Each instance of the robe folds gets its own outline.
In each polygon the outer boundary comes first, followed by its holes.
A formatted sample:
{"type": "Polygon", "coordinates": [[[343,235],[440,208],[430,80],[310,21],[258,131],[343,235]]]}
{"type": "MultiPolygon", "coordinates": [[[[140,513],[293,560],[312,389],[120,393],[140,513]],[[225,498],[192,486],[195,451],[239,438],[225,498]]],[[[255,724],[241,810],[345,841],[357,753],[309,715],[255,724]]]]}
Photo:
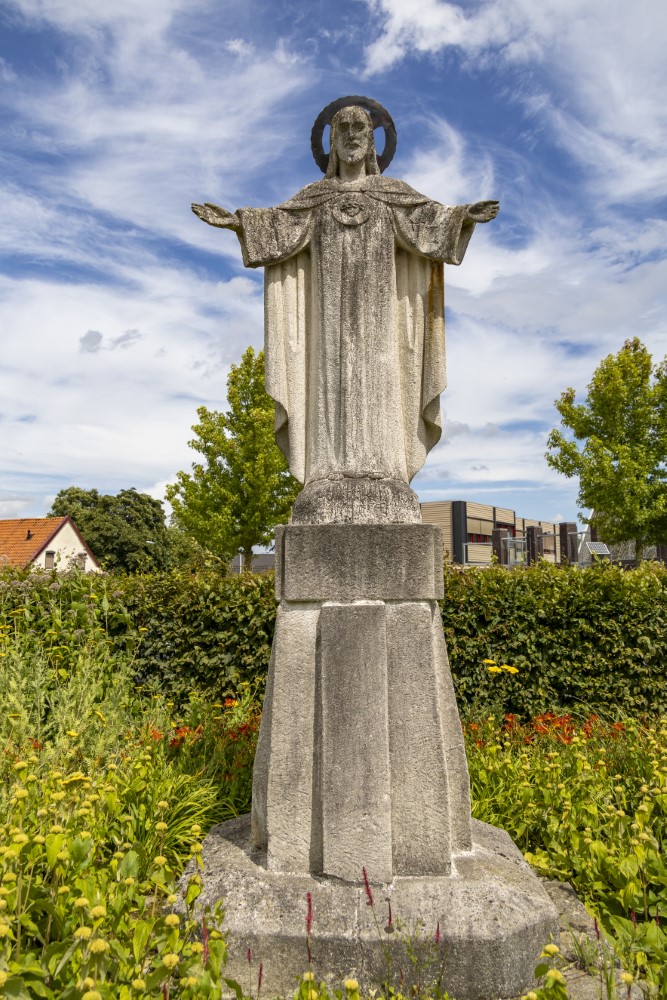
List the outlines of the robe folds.
{"type": "Polygon", "coordinates": [[[265,266],[265,338],[266,390],[276,403],[276,438],[294,476],[303,483],[347,477],[387,478],[409,483],[441,436],[440,395],[446,386],[445,363],[443,263],[460,264],[474,227],[464,206],[445,207],[419,194],[402,181],[374,175],[350,184],[329,178],[309,185],[277,208],[238,210],[242,224],[241,243],[246,267],[265,266]]]}

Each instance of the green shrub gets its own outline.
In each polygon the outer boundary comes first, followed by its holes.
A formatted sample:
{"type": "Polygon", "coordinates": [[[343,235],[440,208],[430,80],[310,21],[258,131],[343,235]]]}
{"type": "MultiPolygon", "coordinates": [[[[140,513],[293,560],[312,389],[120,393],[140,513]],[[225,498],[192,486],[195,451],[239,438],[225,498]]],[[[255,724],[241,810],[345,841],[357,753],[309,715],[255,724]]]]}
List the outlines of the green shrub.
{"type": "MultiPolygon", "coordinates": [[[[276,613],[273,574],[242,574],[238,576],[223,576],[213,571],[195,573],[174,571],[169,573],[129,577],[116,581],[121,587],[123,601],[141,638],[136,660],[139,679],[148,683],[158,683],[162,692],[180,702],[186,701],[190,691],[207,692],[216,700],[237,692],[243,682],[263,683],[268,667],[276,613]]],[[[126,628],[121,621],[110,626],[110,634],[122,640],[126,628]]]]}
{"type": "MultiPolygon", "coordinates": [[[[649,562],[630,572],[604,563],[584,571],[542,563],[527,570],[508,571],[497,566],[478,570],[446,567],[442,616],[461,713],[513,712],[527,719],[546,710],[574,710],[578,704],[593,706],[599,711],[637,714],[667,711],[667,675],[663,663],[667,640],[667,569],[649,562]],[[514,667],[518,672],[489,673],[487,660],[514,667]]],[[[262,688],[268,666],[276,612],[272,573],[225,576],[206,569],[196,574],[181,571],[128,577],[11,573],[0,574],[0,626],[9,625],[44,652],[53,668],[65,670],[83,647],[109,645],[126,653],[141,684],[155,687],[182,707],[193,690],[219,701],[236,693],[244,682],[262,688]]]]}
{"type": "Polygon", "coordinates": [[[667,716],[657,725],[641,726],[629,720],[609,725],[595,716],[583,721],[548,713],[523,726],[512,715],[501,722],[492,717],[465,727],[474,817],[504,828],[542,875],[571,883],[613,941],[626,969],[635,977],[649,981],[662,997],[667,995],[667,933],[661,920],[667,913],[667,716]]]}
{"type": "Polygon", "coordinates": [[[584,570],[541,563],[527,570],[508,571],[499,567],[463,571],[449,566],[445,573],[445,597],[441,604],[445,634],[461,713],[510,712],[528,718],[548,710],[573,710],[582,705],[612,714],[658,714],[667,710],[667,673],[664,666],[667,643],[667,568],[652,562],[628,572],[607,563],[584,570]],[[518,672],[489,673],[490,662],[517,668],[518,672]]]}

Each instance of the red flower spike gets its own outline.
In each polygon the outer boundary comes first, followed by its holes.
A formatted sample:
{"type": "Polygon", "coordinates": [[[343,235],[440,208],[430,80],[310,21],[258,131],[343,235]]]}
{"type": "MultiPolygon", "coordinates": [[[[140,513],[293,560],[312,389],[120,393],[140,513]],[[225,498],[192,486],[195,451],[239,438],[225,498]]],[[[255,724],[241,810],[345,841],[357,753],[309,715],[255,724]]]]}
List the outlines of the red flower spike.
{"type": "Polygon", "coordinates": [[[306,926],[306,934],[310,935],[312,927],[313,914],[312,897],[312,892],[308,891],[307,894],[307,903],[306,926]]]}
{"type": "Polygon", "coordinates": [[[369,906],[374,907],[374,901],[372,892],[367,873],[365,865],[362,869],[365,890],[369,906]]]}

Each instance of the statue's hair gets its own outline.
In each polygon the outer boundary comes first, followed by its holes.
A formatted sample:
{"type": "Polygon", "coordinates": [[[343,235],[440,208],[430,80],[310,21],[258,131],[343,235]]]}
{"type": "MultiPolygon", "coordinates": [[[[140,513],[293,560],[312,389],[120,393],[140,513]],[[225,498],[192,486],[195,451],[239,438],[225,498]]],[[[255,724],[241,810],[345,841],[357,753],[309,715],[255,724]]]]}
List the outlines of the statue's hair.
{"type": "MultiPolygon", "coordinates": [[[[359,105],[352,105],[360,109],[367,118],[370,137],[369,148],[365,163],[367,175],[379,175],[380,171],[377,159],[377,155],[375,146],[373,125],[371,117],[365,109],[359,105]]],[[[330,149],[328,165],[325,177],[328,179],[333,178],[338,176],[339,166],[338,154],[335,150],[335,135],[336,121],[338,116],[348,108],[342,108],[334,116],[331,122],[330,141],[330,149]]]]}

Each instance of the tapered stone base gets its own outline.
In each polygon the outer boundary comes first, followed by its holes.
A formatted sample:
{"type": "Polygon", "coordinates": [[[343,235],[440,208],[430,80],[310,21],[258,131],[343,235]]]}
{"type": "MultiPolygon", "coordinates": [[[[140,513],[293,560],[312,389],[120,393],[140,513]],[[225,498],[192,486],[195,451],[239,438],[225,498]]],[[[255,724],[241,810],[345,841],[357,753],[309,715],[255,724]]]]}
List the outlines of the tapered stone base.
{"type": "Polygon", "coordinates": [[[223,900],[230,937],[229,973],[253,992],[258,961],[263,963],[263,994],[288,997],[307,966],[306,931],[307,893],[311,893],[314,913],[312,929],[313,972],[335,989],[350,975],[368,990],[388,979],[405,993],[418,976],[443,985],[458,1000],[491,1000],[515,996],[531,986],[535,959],[558,927],[555,909],[506,833],[471,820],[467,762],[437,601],[443,592],[441,536],[435,526],[416,524],[300,524],[277,532],[276,590],[280,602],[254,770],[252,815],[217,827],[205,838],[205,901],[223,900]],[[390,899],[394,917],[411,937],[418,966],[413,966],[401,931],[386,932],[390,899]],[[363,867],[375,887],[375,912],[367,904],[362,880],[363,867]],[[249,947],[256,959],[252,972],[245,957],[249,947]]]}
{"type": "Polygon", "coordinates": [[[229,931],[227,976],[237,979],[251,996],[257,988],[258,965],[262,962],[264,996],[292,997],[299,979],[308,967],[306,940],[307,893],[312,893],[312,969],[318,981],[324,979],[331,988],[340,988],[345,977],[357,977],[363,990],[375,988],[388,979],[406,995],[417,978],[423,985],[438,982],[457,1000],[496,1000],[520,995],[533,986],[533,970],[542,947],[558,934],[557,913],[543,888],[505,832],[473,820],[473,850],[452,857],[451,875],[436,877],[396,877],[386,884],[372,886],[376,913],[368,906],[363,884],[270,871],[266,866],[266,854],[252,848],[248,815],[214,827],[204,842],[204,903],[225,902],[225,928],[229,931]],[[405,946],[405,935],[411,936],[417,963],[411,962],[405,946]],[[391,901],[394,932],[386,931],[391,901]],[[254,958],[251,966],[246,959],[249,947],[254,958]]]}

